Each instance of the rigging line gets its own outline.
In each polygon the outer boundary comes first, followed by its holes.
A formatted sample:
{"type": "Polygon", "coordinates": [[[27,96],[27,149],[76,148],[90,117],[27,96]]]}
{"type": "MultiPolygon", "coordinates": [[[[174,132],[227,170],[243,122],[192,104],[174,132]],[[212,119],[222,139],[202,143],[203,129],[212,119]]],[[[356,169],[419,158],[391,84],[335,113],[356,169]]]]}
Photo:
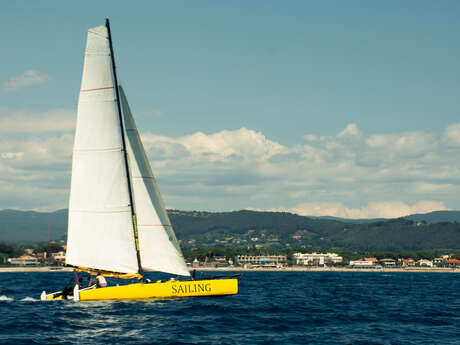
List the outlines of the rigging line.
{"type": "Polygon", "coordinates": [[[130,175],[128,164],[128,159],[126,147],[125,136],[124,124],[121,109],[117,76],[116,72],[116,68],[112,43],[109,19],[106,17],[106,25],[108,33],[109,46],[112,63],[112,68],[114,80],[114,85],[116,94],[117,102],[117,106],[120,124],[121,135],[124,154],[125,166],[128,185],[128,190],[131,208],[131,213],[133,224],[133,229],[135,245],[137,259],[138,265],[138,271],[141,276],[143,274],[142,269],[140,254],[140,249],[139,245],[138,232],[136,222],[136,217],[134,205],[134,200],[132,190],[130,175]]]}

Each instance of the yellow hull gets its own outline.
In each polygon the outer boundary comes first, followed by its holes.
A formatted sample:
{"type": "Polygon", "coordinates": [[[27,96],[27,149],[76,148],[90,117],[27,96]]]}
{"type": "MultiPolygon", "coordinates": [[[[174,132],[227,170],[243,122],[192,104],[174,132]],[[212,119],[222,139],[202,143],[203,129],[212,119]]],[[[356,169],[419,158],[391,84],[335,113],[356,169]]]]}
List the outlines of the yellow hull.
{"type": "MultiPolygon", "coordinates": [[[[102,288],[96,288],[79,291],[79,299],[82,301],[108,300],[154,299],[170,298],[189,297],[216,296],[233,295],[238,293],[238,279],[216,279],[214,280],[173,281],[149,283],[137,283],[125,285],[102,288]]],[[[62,299],[62,296],[54,297],[55,294],[46,295],[46,299],[62,299]]]]}

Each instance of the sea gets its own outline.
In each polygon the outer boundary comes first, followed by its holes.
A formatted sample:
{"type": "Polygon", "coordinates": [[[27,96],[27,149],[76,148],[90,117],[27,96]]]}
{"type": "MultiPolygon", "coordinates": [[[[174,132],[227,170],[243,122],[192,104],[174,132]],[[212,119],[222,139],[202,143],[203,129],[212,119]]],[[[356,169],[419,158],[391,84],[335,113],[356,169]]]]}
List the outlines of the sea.
{"type": "MultiPolygon", "coordinates": [[[[59,290],[72,280],[73,272],[54,272],[0,273],[0,344],[428,344],[460,344],[460,273],[383,272],[244,272],[239,279],[239,294],[234,296],[167,300],[74,302],[70,301],[40,301],[39,296],[44,288],[49,292],[59,290]]],[[[151,279],[165,279],[164,275],[152,273],[146,275],[151,279]]],[[[209,276],[211,272],[203,272],[196,275],[209,276]]]]}

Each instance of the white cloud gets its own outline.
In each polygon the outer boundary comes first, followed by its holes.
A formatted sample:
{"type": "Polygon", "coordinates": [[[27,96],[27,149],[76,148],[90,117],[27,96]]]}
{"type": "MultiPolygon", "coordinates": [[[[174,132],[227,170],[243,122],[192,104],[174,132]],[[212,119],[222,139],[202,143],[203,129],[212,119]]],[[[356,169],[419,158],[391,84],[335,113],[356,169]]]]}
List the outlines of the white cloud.
{"type": "Polygon", "coordinates": [[[151,111],[153,112],[152,113],[155,117],[160,118],[164,116],[164,113],[162,111],[155,109],[151,111]]]}
{"type": "Polygon", "coordinates": [[[443,191],[446,192],[453,191],[455,187],[453,184],[446,183],[444,184],[428,183],[420,182],[417,182],[413,183],[413,189],[414,193],[430,193],[443,191]]]}
{"type": "MultiPolygon", "coordinates": [[[[223,131],[211,134],[197,133],[176,139],[148,134],[142,136],[154,169],[168,188],[168,194],[175,194],[174,199],[186,206],[189,200],[193,208],[209,209],[209,205],[223,209],[234,209],[246,207],[270,209],[277,205],[289,203],[294,204],[313,203],[319,205],[329,205],[330,200],[339,200],[343,205],[332,204],[326,210],[332,214],[339,214],[345,217],[373,214],[377,216],[399,215],[405,212],[415,211],[418,200],[453,199],[455,188],[460,182],[453,182],[460,171],[460,167],[451,152],[446,152],[441,136],[434,133],[416,132],[368,134],[360,130],[356,124],[350,124],[336,136],[314,136],[310,134],[303,137],[309,143],[292,147],[284,146],[267,138],[261,133],[243,128],[235,131],[223,131]],[[206,195],[201,202],[197,203],[196,192],[206,195]],[[344,205],[359,203],[367,206],[351,208],[344,205]],[[178,197],[177,193],[183,193],[182,200],[178,197]]],[[[434,202],[433,207],[445,208],[444,204],[434,202]]]]}
{"type": "Polygon", "coordinates": [[[22,157],[24,154],[24,152],[4,152],[0,154],[0,158],[7,159],[12,159],[22,157]]]}
{"type": "Polygon", "coordinates": [[[199,132],[192,135],[183,137],[179,140],[190,153],[192,157],[201,159],[205,155],[211,160],[222,160],[236,156],[247,159],[262,161],[268,159],[274,155],[284,152],[285,148],[278,143],[267,139],[263,134],[244,128],[234,131],[229,131],[225,130],[214,134],[208,135],[199,132]]]}
{"type": "Polygon", "coordinates": [[[64,109],[55,109],[44,112],[36,112],[29,110],[19,110],[13,111],[6,108],[0,108],[0,133],[34,133],[57,132],[70,131],[74,130],[76,121],[76,113],[74,110],[64,109]]]}
{"type": "Polygon", "coordinates": [[[400,201],[386,201],[384,202],[372,202],[364,206],[356,208],[350,208],[339,202],[302,203],[292,208],[286,209],[276,209],[276,211],[285,211],[307,216],[330,216],[344,218],[360,219],[367,218],[396,218],[418,213],[425,213],[438,210],[446,210],[445,206],[442,202],[434,201],[420,201],[412,205],[409,205],[400,201]]]}
{"type": "Polygon", "coordinates": [[[352,123],[353,124],[348,124],[345,129],[338,134],[337,137],[358,136],[362,135],[361,131],[359,129],[356,124],[352,123]]]}
{"type": "Polygon", "coordinates": [[[38,71],[32,70],[25,70],[21,75],[13,77],[7,81],[3,83],[0,89],[6,92],[12,92],[27,87],[41,84],[49,80],[50,78],[49,76],[38,71]]]}
{"type": "MultiPolygon", "coordinates": [[[[175,159],[178,150],[186,151],[191,160],[218,161],[223,161],[236,158],[248,160],[264,161],[277,154],[287,152],[287,148],[273,141],[269,140],[262,134],[258,132],[244,128],[234,131],[228,131],[226,130],[209,135],[199,132],[176,139],[153,135],[148,133],[142,135],[145,148],[149,151],[156,146],[162,147],[164,152],[170,156],[164,158],[175,159]]],[[[152,160],[157,157],[151,157],[152,160]]]]}
{"type": "MultiPolygon", "coordinates": [[[[453,146],[446,134],[450,126],[443,133],[417,132],[367,134],[355,124],[350,124],[337,135],[323,136],[309,134],[302,138],[308,141],[289,148],[266,137],[262,133],[244,128],[232,131],[226,130],[209,134],[199,132],[176,138],[145,133],[141,135],[148,156],[166,202],[169,206],[183,209],[226,210],[247,208],[276,209],[283,205],[285,210],[307,215],[328,215],[357,218],[368,217],[396,217],[416,212],[425,212],[460,205],[460,146],[453,146]]],[[[24,188],[24,186],[56,189],[56,183],[64,196],[68,191],[73,135],[74,119],[74,112],[56,110],[39,114],[26,112],[16,112],[0,109],[0,157],[0,184],[24,188]],[[26,127],[15,124],[30,122],[26,127]],[[6,125],[11,130],[3,130],[6,125]]],[[[0,204],[0,207],[21,207],[17,205],[0,204]]],[[[31,198],[26,193],[23,198],[31,198]]]]}
{"type": "Polygon", "coordinates": [[[13,136],[7,140],[0,140],[0,208],[9,208],[43,210],[53,210],[66,207],[68,200],[68,191],[70,179],[71,156],[73,141],[73,134],[64,134],[59,136],[46,138],[30,137],[25,138],[13,136]]]}
{"type": "Polygon", "coordinates": [[[446,129],[445,128],[444,135],[447,140],[449,144],[456,146],[460,146],[460,123],[450,124],[446,129]]]}
{"type": "Polygon", "coordinates": [[[304,140],[309,141],[314,141],[318,140],[318,137],[314,135],[310,134],[306,134],[303,136],[304,140]]]}

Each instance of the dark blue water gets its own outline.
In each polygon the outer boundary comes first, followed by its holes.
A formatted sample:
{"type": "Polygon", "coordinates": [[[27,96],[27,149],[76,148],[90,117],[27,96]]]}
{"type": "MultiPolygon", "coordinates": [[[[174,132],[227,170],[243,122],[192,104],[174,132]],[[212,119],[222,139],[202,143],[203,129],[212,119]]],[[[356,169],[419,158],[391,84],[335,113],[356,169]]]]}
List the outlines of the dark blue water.
{"type": "MultiPolygon", "coordinates": [[[[306,272],[245,272],[240,281],[240,293],[235,296],[212,298],[195,298],[162,301],[92,302],[53,301],[41,302],[39,296],[43,288],[49,291],[58,290],[73,276],[70,272],[49,272],[43,273],[0,273],[0,344],[249,344],[460,344],[460,274],[428,273],[306,272]]],[[[149,277],[154,279],[159,276],[151,273],[149,277]]]]}

